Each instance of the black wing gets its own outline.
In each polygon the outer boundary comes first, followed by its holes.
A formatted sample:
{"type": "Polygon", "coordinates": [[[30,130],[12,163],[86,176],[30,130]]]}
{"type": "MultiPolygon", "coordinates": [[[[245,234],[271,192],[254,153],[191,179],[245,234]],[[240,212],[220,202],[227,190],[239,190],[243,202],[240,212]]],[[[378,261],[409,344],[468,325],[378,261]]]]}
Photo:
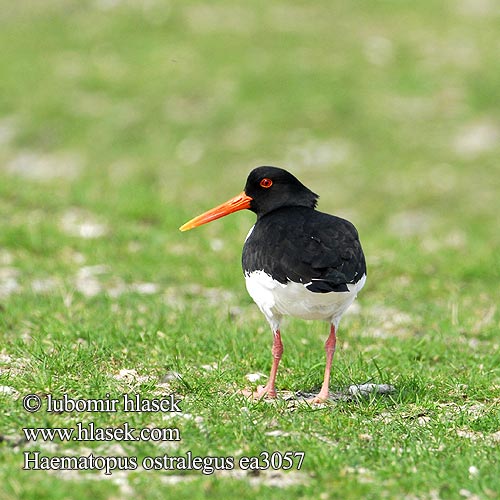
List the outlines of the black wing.
{"type": "Polygon", "coordinates": [[[252,232],[245,243],[242,261],[245,274],[261,269],[281,283],[293,282],[304,283],[310,291],[320,293],[348,291],[347,284],[357,283],[366,272],[365,259],[356,229],[351,223],[341,218],[303,207],[287,207],[272,212],[258,219],[252,232]]]}

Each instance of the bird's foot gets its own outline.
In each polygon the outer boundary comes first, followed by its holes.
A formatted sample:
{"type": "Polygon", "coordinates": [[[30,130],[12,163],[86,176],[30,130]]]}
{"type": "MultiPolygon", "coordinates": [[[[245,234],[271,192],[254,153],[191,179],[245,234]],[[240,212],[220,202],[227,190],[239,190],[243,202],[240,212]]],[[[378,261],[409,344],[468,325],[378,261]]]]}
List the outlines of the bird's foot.
{"type": "Polygon", "coordinates": [[[314,397],[311,401],[312,404],[322,404],[327,402],[329,398],[329,394],[328,391],[320,391],[317,396],[314,397]]]}
{"type": "Polygon", "coordinates": [[[277,398],[277,393],[275,388],[273,387],[271,388],[266,385],[267,386],[258,386],[256,391],[253,392],[253,398],[256,399],[261,399],[265,397],[273,399],[277,398]]]}
{"type": "Polygon", "coordinates": [[[320,398],[317,396],[311,400],[311,404],[323,404],[327,402],[327,398],[320,398]]]}
{"type": "Polygon", "coordinates": [[[275,388],[270,387],[266,386],[258,386],[256,391],[246,390],[248,389],[241,390],[241,393],[245,396],[250,398],[254,400],[259,400],[265,398],[273,399],[277,398],[277,393],[275,388]]]}

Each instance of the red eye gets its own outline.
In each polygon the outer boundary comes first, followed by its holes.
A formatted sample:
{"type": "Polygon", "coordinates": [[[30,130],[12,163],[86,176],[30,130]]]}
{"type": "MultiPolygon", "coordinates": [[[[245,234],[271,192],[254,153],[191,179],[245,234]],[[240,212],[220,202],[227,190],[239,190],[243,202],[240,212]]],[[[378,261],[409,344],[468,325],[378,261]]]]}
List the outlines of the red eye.
{"type": "Polygon", "coordinates": [[[263,178],[260,182],[260,186],[267,189],[268,188],[269,188],[272,186],[273,182],[271,179],[267,178],[263,178]]]}

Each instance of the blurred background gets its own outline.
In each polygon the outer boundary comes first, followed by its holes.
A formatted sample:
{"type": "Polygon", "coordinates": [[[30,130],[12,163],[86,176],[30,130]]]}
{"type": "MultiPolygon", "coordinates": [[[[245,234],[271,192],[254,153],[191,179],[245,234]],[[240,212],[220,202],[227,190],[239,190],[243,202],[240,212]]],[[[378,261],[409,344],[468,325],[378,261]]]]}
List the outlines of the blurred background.
{"type": "MultiPolygon", "coordinates": [[[[163,498],[166,486],[175,498],[221,498],[229,481],[239,498],[393,498],[487,498],[495,498],[499,479],[492,466],[498,440],[500,227],[500,4],[497,0],[215,1],[113,0],[0,0],[0,400],[1,484],[7,486],[7,498],[163,498]],[[334,405],[323,411],[287,410],[287,400],[273,405],[244,403],[236,392],[269,371],[271,337],[264,319],[246,293],[240,265],[241,247],[255,216],[243,211],[184,234],[177,230],[185,221],[241,192],[251,168],[264,164],[285,167],[321,196],[318,209],[348,218],[359,230],[368,265],[368,282],[342,323],[331,391],[366,381],[394,384],[396,395],[334,405]],[[182,395],[186,419],[175,420],[183,435],[176,453],[230,455],[282,448],[307,451],[303,474],[294,489],[255,489],[256,473],[247,480],[199,477],[194,482],[168,483],[169,474],[115,475],[115,482],[86,480],[86,475],[27,474],[21,470],[22,427],[68,427],[83,416],[23,412],[18,398],[28,393],[99,397],[133,391],[150,398],[169,390],[182,395]]],[[[292,320],[284,330],[285,354],[280,368],[279,391],[314,391],[323,378],[325,324],[292,320]]],[[[117,455],[156,455],[156,443],[133,443],[124,450],[86,442],[75,450],[76,443],[46,443],[48,452],[117,455]]],[[[141,413],[127,417],[136,428],[167,425],[160,415],[141,413]]],[[[123,425],[122,415],[91,415],[103,427],[123,425]]]]}
{"type": "Polygon", "coordinates": [[[191,217],[240,191],[251,168],[266,163],[289,169],[321,196],[320,209],[350,218],[360,230],[371,270],[377,270],[371,287],[391,290],[395,276],[402,290],[424,275],[436,282],[424,292],[449,293],[468,281],[494,280],[498,275],[500,152],[500,7],[495,0],[313,2],[110,0],[80,1],[65,0],[23,1],[2,3],[0,11],[0,260],[0,292],[4,298],[24,292],[46,292],[64,283],[92,296],[104,288],[95,275],[107,273],[96,266],[113,263],[107,289],[118,283],[145,282],[145,291],[186,281],[232,287],[239,281],[239,251],[254,215],[241,213],[204,229],[202,233],[178,234],[177,227],[191,217]],[[220,253],[216,283],[214,268],[203,263],[205,253],[220,253]],[[90,286],[80,274],[82,265],[91,266],[90,286]]]}

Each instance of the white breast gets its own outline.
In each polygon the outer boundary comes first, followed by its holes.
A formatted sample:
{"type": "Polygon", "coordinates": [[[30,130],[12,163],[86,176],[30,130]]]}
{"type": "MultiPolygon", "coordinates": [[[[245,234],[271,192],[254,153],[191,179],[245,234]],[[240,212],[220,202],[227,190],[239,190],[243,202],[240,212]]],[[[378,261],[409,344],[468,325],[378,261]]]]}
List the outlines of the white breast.
{"type": "Polygon", "coordinates": [[[354,300],[357,294],[365,284],[366,274],[355,284],[348,284],[349,291],[345,292],[315,293],[308,290],[304,284],[292,282],[282,284],[260,269],[245,275],[247,291],[265,316],[273,329],[277,329],[282,316],[287,315],[309,320],[316,319],[326,320],[337,325],[342,315],[354,300]]]}

